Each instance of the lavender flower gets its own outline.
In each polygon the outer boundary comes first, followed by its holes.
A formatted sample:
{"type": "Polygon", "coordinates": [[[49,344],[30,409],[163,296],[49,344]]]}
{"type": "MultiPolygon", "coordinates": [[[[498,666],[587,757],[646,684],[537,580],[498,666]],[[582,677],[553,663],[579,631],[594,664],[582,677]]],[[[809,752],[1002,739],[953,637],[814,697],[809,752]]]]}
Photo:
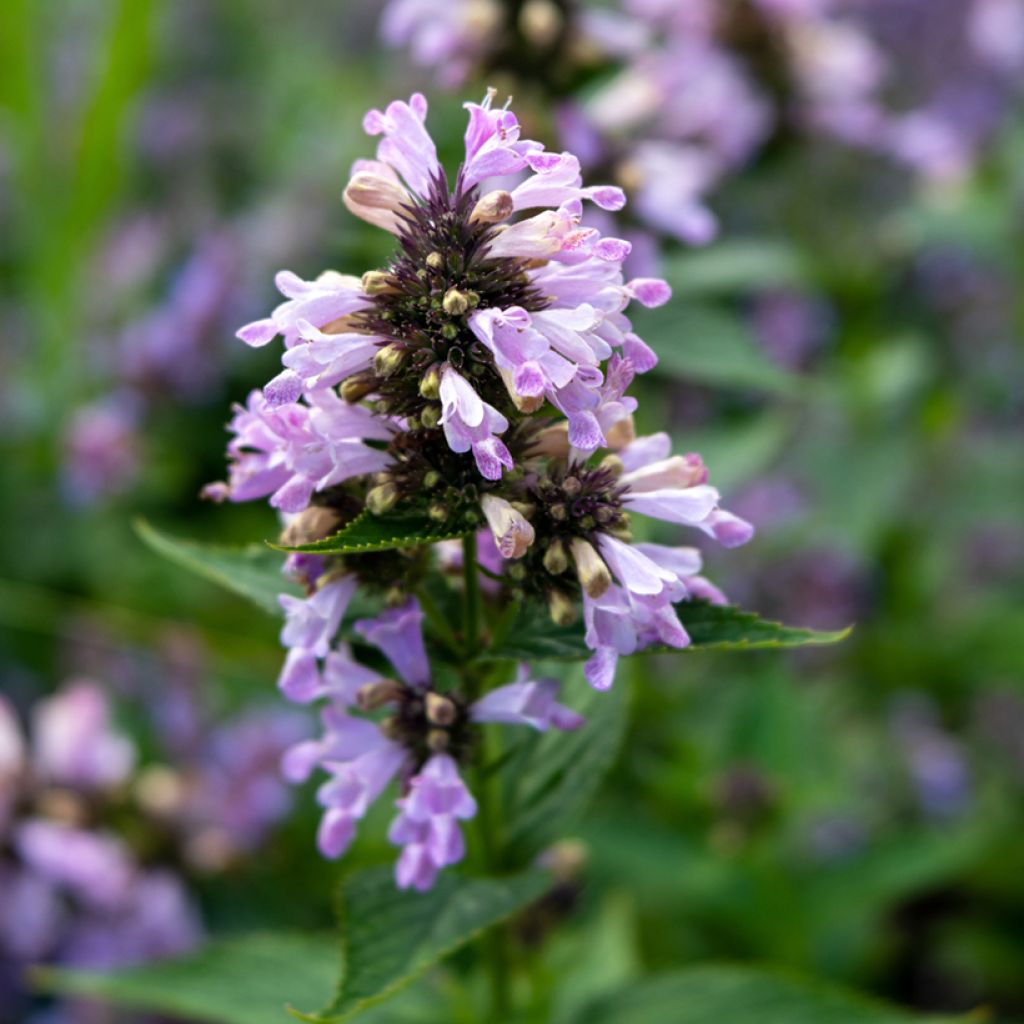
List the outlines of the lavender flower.
{"type": "Polygon", "coordinates": [[[319,767],[331,776],[320,788],[319,850],[331,859],[346,852],[370,807],[394,781],[401,793],[390,839],[402,847],[395,874],[400,887],[426,888],[465,852],[460,823],[472,817],[476,806],[461,777],[482,724],[526,725],[536,730],[578,728],[583,719],[557,702],[557,683],[520,669],[515,681],[485,693],[472,668],[483,639],[471,613],[447,639],[465,659],[465,690],[439,688],[425,641],[421,586],[439,558],[445,568],[459,562],[467,609],[479,588],[495,603],[546,604],[557,625],[570,626],[582,601],[589,682],[608,689],[618,657],[658,642],[681,648],[690,642],[673,605],[683,600],[725,600],[700,574],[700,555],[693,549],[633,543],[628,523],[634,513],[697,528],[729,548],[748,541],[753,527],[722,508],[700,456],[670,457],[668,435],[636,439],[629,385],[658,361],[624,314],[631,301],[656,308],[671,298],[667,283],[652,277],[624,278],[622,267],[631,245],[583,221],[584,202],[613,213],[625,203],[619,187],[584,185],[577,156],[524,139],[514,113],[494,107],[491,91],[482,104],[469,103],[463,162],[450,189],[426,124],[427,101],[419,94],[367,114],[363,127],[380,140],[373,160],[357,160],[343,197],[350,212],[396,236],[399,251],[385,267],[355,279],[331,273],[309,283],[283,271],[277,283],[287,299],[268,317],[241,328],[238,336],[252,346],[283,336],[283,370],[235,414],[229,482],[211,487],[210,495],[240,501],[264,496],[287,517],[282,539],[292,548],[325,538],[354,521],[393,521],[399,540],[407,515],[478,536],[456,559],[419,542],[379,552],[295,553],[286,566],[306,587],[305,597],[283,596],[281,693],[298,704],[324,700],[322,736],[293,745],[281,762],[287,779],[304,782],[319,767]],[[358,662],[339,637],[349,630],[385,655],[395,679],[358,662]],[[382,602],[383,612],[342,628],[358,589],[382,602]],[[382,723],[363,716],[387,708],[382,723]]]}
{"type": "MultiPolygon", "coordinates": [[[[600,402],[601,364],[615,350],[642,347],[621,311],[634,295],[654,305],[667,299],[667,289],[624,283],[620,268],[631,246],[581,224],[584,200],[613,211],[625,202],[620,188],[582,185],[578,160],[570,154],[547,153],[540,143],[522,139],[513,113],[493,108],[491,93],[482,104],[470,104],[464,161],[451,194],[425,125],[426,101],[419,94],[366,115],[365,130],[382,138],[374,161],[357,161],[344,196],[351,212],[397,235],[402,251],[385,271],[372,271],[359,280],[331,273],[311,284],[282,272],[277,283],[288,299],[268,318],[243,327],[238,335],[250,344],[265,344],[278,333],[285,337],[284,371],[235,416],[230,453],[235,460],[230,483],[210,493],[242,501],[272,493],[272,503],[285,511],[299,511],[316,494],[353,476],[389,470],[391,458],[362,442],[387,439],[416,428],[441,429],[452,454],[471,453],[477,473],[494,482],[514,467],[515,455],[506,439],[524,411],[546,400],[588,424],[573,435],[577,447],[593,450],[603,442],[588,411],[600,402]],[[389,415],[372,420],[357,406],[344,416],[331,389],[339,385],[342,398],[354,402],[373,395],[389,415]],[[486,179],[522,175],[512,190],[482,189],[486,179]]],[[[463,460],[453,461],[467,485],[474,479],[463,460]]]]}
{"type": "Polygon", "coordinates": [[[356,632],[382,651],[397,671],[402,681],[383,678],[353,661],[344,646],[326,657],[323,685],[315,690],[332,701],[323,712],[324,734],[319,740],[303,741],[284,756],[282,770],[291,781],[305,781],[319,764],[331,777],[318,790],[318,800],[325,809],[318,835],[318,846],[324,857],[339,858],[353,842],[359,822],[392,781],[399,778],[404,795],[396,802],[400,810],[388,837],[403,849],[395,870],[399,887],[430,888],[441,869],[460,860],[465,850],[458,821],[473,817],[477,806],[459,776],[459,763],[470,755],[475,725],[488,722],[528,726],[543,732],[550,727],[566,730],[581,727],[583,719],[555,700],[558,684],[553,679],[531,680],[524,665],[513,683],[497,688],[470,705],[456,692],[441,693],[434,688],[422,632],[423,614],[415,600],[372,619],[355,623],[356,632]],[[380,725],[350,712],[389,707],[393,714],[380,725]]]}

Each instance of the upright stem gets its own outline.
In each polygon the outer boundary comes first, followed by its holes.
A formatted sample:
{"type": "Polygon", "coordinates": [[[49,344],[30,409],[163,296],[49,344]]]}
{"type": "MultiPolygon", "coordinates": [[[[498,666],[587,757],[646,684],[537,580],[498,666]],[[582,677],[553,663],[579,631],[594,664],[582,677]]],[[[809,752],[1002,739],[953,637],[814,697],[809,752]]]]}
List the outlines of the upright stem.
{"type": "Polygon", "coordinates": [[[463,538],[464,622],[465,643],[467,660],[473,660],[479,652],[480,614],[480,600],[479,577],[477,569],[477,543],[475,534],[471,534],[463,538]]]}
{"type": "MultiPolygon", "coordinates": [[[[480,652],[481,599],[477,563],[477,546],[475,533],[463,538],[463,625],[465,658],[462,674],[467,700],[476,700],[480,695],[482,680],[474,662],[480,652]]],[[[483,940],[483,949],[490,978],[491,998],[491,1021],[500,1024],[508,1019],[511,1007],[506,934],[501,925],[492,928],[483,940]]],[[[498,840],[498,824],[495,818],[493,800],[493,780],[484,775],[482,759],[477,772],[478,813],[476,822],[482,867],[488,875],[496,873],[500,868],[501,853],[498,840]]]]}

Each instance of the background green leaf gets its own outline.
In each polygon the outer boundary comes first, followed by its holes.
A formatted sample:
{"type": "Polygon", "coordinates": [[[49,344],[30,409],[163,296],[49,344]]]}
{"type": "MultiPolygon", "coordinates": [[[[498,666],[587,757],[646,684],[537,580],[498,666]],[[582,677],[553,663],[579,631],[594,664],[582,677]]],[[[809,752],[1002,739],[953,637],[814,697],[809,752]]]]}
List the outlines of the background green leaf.
{"type": "Polygon", "coordinates": [[[847,1024],[938,1024],[953,1018],[919,1017],[836,987],[753,968],[724,966],[699,967],[650,977],[597,1000],[571,1019],[571,1024],[650,1024],[655,1021],[676,1024],[847,1024]]]}
{"type": "Polygon", "coordinates": [[[340,907],[345,968],[341,984],[333,1001],[319,1013],[295,1014],[305,1021],[338,1024],[396,993],[420,976],[424,971],[483,932],[540,897],[551,882],[543,872],[534,871],[503,879],[464,878],[453,874],[443,875],[429,892],[399,891],[395,886],[392,868],[378,868],[354,875],[343,884],[340,907]]]}
{"type": "Polygon", "coordinates": [[[154,551],[180,566],[225,588],[248,600],[269,614],[280,614],[280,606],[276,597],[283,592],[301,596],[299,585],[282,573],[283,560],[280,555],[260,544],[238,547],[217,546],[176,537],[159,530],[141,518],[135,522],[135,529],[139,537],[154,551]]]}
{"type": "Polygon", "coordinates": [[[665,261],[663,274],[672,287],[674,299],[750,293],[752,288],[773,288],[805,284],[808,276],[797,249],[789,243],[776,239],[734,239],[721,241],[706,248],[670,256],[665,261]]]}
{"type": "Polygon", "coordinates": [[[737,315],[716,307],[676,304],[654,311],[642,311],[633,316],[635,329],[658,354],[659,362],[654,372],[702,384],[789,393],[797,389],[798,380],[769,359],[757,343],[748,326],[737,315]]]}
{"type": "MultiPolygon", "coordinates": [[[[683,602],[675,606],[680,620],[691,636],[691,645],[678,653],[706,650],[769,649],[835,644],[846,638],[851,630],[821,631],[789,626],[761,618],[756,614],[730,606],[713,605],[703,602],[683,602]]],[[[528,660],[538,659],[581,660],[588,658],[592,652],[584,643],[582,626],[578,623],[567,627],[556,626],[544,612],[527,607],[505,635],[485,657],[490,660],[505,659],[528,660]]],[[[641,652],[646,654],[672,652],[674,648],[655,646],[641,652]]]]}
{"type": "Polygon", "coordinates": [[[318,994],[326,1000],[337,978],[341,960],[337,941],[331,937],[281,933],[259,933],[228,939],[208,946],[184,958],[163,961],[129,970],[106,974],[60,969],[41,969],[35,973],[39,986],[51,991],[93,997],[138,1009],[224,1024],[282,1024],[287,1018],[285,1006],[317,999],[318,994]]]}
{"type": "Polygon", "coordinates": [[[506,776],[514,781],[507,798],[508,841],[526,854],[535,853],[551,842],[565,836],[575,825],[596,795],[604,778],[616,759],[628,721],[628,687],[620,685],[607,692],[597,692],[584,681],[581,671],[576,670],[564,686],[560,699],[586,717],[586,724],[576,731],[565,733],[554,730],[534,738],[518,752],[506,776]]]}

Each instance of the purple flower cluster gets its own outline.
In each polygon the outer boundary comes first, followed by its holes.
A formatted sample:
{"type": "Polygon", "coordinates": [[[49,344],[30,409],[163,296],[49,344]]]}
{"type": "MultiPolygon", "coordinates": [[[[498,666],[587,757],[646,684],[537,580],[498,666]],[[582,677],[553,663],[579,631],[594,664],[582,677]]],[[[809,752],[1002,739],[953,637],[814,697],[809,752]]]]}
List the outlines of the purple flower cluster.
{"type": "Polygon", "coordinates": [[[198,913],[179,876],[164,868],[144,865],[117,835],[90,819],[93,809],[122,791],[134,773],[136,747],[113,726],[104,693],[93,684],[81,680],[34,707],[30,741],[10,705],[0,697],[0,958],[22,964],[46,959],[90,969],[123,966],[186,951],[201,941],[202,929],[198,913]]]}
{"type": "MultiPolygon", "coordinates": [[[[311,282],[281,271],[276,282],[285,299],[269,316],[242,327],[238,337],[256,347],[283,338],[282,371],[235,412],[228,481],[208,486],[207,496],[240,502],[263,497],[285,517],[284,544],[300,548],[367,518],[402,523],[410,514],[452,534],[478,534],[477,564],[461,568],[495,605],[546,607],[557,627],[571,629],[582,613],[580,637],[593,651],[584,671],[595,689],[611,687],[618,658],[657,643],[682,649],[690,642],[674,606],[685,600],[725,601],[700,574],[701,554],[692,548],[633,543],[631,517],[644,516],[697,529],[729,548],[747,542],[751,526],[723,509],[699,455],[673,456],[667,434],[636,438],[628,386],[658,361],[624,313],[631,300],[655,308],[671,297],[665,281],[623,276],[630,244],[583,223],[584,202],[614,212],[626,201],[620,188],[584,185],[577,157],[523,138],[515,115],[488,95],[482,104],[469,103],[463,162],[451,187],[425,123],[427,104],[420,94],[367,114],[363,127],[380,140],[374,160],[357,160],[343,197],[349,211],[396,236],[398,252],[386,266],[353,278],[330,270],[311,282]]],[[[293,702],[325,701],[323,737],[296,745],[283,761],[287,778],[304,781],[318,765],[332,776],[318,792],[325,810],[318,843],[325,856],[339,856],[352,841],[357,823],[393,779],[402,791],[390,837],[400,848],[398,884],[423,888],[464,853],[459,822],[473,816],[476,804],[459,777],[483,722],[575,729],[582,720],[554,700],[558,685],[521,667],[517,679],[480,695],[478,684],[437,688],[428,658],[417,588],[437,563],[452,564],[449,551],[398,547],[385,553],[294,553],[286,566],[307,588],[305,598],[282,594],[284,662],[278,687],[293,702]],[[355,659],[339,635],[352,632],[387,657],[397,681],[355,659]],[[341,628],[359,590],[386,606],[379,616],[341,628]],[[366,715],[388,708],[384,721],[366,715]]],[[[479,653],[476,636],[462,635],[470,659],[479,653]]]]}
{"type": "Polygon", "coordinates": [[[1024,65],[1024,4],[1019,0],[972,0],[947,4],[923,0],[757,0],[746,4],[724,0],[624,0],[612,6],[571,5],[544,0],[508,7],[484,0],[391,0],[382,15],[381,33],[388,46],[405,49],[416,64],[434,71],[444,86],[460,85],[473,75],[526,72],[559,104],[558,119],[563,141],[590,168],[609,169],[631,197],[631,209],[645,231],[700,245],[714,236],[718,224],[706,201],[715,187],[783,129],[826,136],[883,153],[929,179],[956,180],[970,169],[996,112],[1004,108],[1024,65]],[[906,26],[929,22],[929,33],[901,32],[914,38],[914,49],[904,53],[884,31],[892,19],[906,26]],[[935,39],[934,23],[946,24],[950,39],[935,39]],[[942,67],[942,81],[936,84],[931,67],[942,67]]]}

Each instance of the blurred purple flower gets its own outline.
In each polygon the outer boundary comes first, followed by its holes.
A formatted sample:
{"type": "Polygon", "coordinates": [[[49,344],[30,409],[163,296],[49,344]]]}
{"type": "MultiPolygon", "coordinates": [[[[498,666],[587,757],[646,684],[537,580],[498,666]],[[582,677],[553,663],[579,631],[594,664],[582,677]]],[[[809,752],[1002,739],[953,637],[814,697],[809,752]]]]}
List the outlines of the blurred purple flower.
{"type": "Polygon", "coordinates": [[[138,436],[138,416],[135,404],[124,395],[118,395],[80,408],[74,412],[65,432],[64,445],[63,486],[68,498],[76,504],[90,504],[121,493],[133,483],[140,466],[141,445],[138,436]]]}

